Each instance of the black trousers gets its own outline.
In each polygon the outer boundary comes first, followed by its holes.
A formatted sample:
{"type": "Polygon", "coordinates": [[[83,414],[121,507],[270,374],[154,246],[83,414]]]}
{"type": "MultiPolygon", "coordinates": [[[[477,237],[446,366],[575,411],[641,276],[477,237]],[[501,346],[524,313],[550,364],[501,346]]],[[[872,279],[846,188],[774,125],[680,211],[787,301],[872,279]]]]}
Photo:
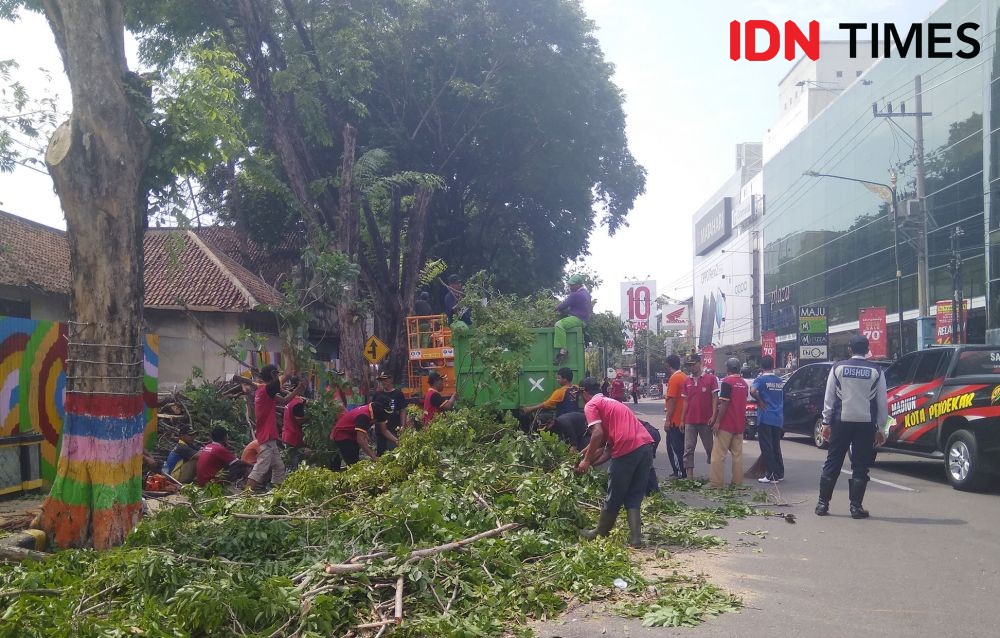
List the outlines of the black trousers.
{"type": "Polygon", "coordinates": [[[874,423],[842,422],[834,422],[832,426],[827,458],[822,471],[823,478],[835,481],[839,477],[846,455],[850,449],[852,456],[852,476],[853,480],[869,481],[869,470],[874,454],[874,440],[876,429],[874,423]]]}
{"type": "Polygon", "coordinates": [[[611,460],[609,470],[608,496],[605,509],[617,515],[623,505],[627,509],[638,509],[646,493],[653,460],[653,443],[648,443],[627,454],[611,460]]]}
{"type": "Polygon", "coordinates": [[[683,474],[685,470],[683,461],[685,440],[684,437],[684,432],[681,428],[670,426],[666,432],[666,440],[665,444],[672,470],[676,473],[683,474]]]}
{"type": "Polygon", "coordinates": [[[783,428],[763,424],[759,424],[757,429],[759,446],[763,457],[766,468],[766,477],[776,480],[784,478],[784,467],[780,444],[783,434],[783,428]]]}
{"type": "Polygon", "coordinates": [[[337,447],[340,452],[340,460],[336,469],[339,470],[345,464],[348,466],[358,462],[360,458],[360,447],[356,440],[350,440],[335,441],[337,447]]]}

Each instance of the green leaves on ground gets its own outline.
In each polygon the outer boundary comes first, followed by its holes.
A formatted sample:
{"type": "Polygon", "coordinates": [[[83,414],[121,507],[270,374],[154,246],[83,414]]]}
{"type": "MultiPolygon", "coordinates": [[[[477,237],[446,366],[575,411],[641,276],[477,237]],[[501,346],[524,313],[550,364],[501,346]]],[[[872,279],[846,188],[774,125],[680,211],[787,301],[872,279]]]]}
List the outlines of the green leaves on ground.
{"type": "MultiPolygon", "coordinates": [[[[607,538],[582,542],[577,530],[592,526],[607,480],[599,473],[575,476],[571,451],[549,433],[526,438],[512,421],[498,422],[492,413],[462,410],[442,415],[425,431],[405,433],[399,447],[376,463],[362,462],[341,473],[311,467],[292,473],[281,487],[264,496],[224,496],[218,487],[183,489],[187,502],[165,507],[141,523],[122,548],[105,552],[64,551],[41,563],[27,563],[0,571],[0,592],[58,588],[60,596],[24,595],[12,599],[0,616],[0,637],[127,635],[136,626],[151,636],[297,635],[303,638],[348,634],[355,626],[393,618],[397,580],[403,578],[403,624],[389,627],[390,636],[499,636],[530,619],[551,617],[563,611],[569,599],[586,601],[610,597],[619,578],[631,584],[630,592],[640,591],[647,583],[624,547],[624,523],[607,538]],[[520,526],[455,550],[420,556],[411,554],[510,524],[520,526]],[[358,570],[335,576],[324,573],[325,564],[362,564],[358,570]]],[[[647,502],[649,540],[697,546],[699,531],[724,524],[722,514],[690,507],[659,496],[647,502]]],[[[675,594],[681,614],[668,613],[659,600],[643,611],[666,623],[688,623],[724,610],[713,588],[675,594]]]]}

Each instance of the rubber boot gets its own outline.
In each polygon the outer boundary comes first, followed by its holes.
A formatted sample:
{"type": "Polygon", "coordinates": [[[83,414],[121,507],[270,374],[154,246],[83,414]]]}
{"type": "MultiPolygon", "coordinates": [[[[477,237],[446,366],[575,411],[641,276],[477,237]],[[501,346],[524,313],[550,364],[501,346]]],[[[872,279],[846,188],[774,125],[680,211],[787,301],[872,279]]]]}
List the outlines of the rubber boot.
{"type": "Polygon", "coordinates": [[[829,505],[836,483],[836,479],[821,477],[820,482],[819,498],[815,510],[815,515],[822,516],[828,515],[829,505]]]}
{"type": "Polygon", "coordinates": [[[607,536],[614,527],[617,517],[618,512],[611,512],[605,509],[602,509],[596,530],[581,530],[581,536],[589,541],[599,537],[607,536]]]}
{"type": "Polygon", "coordinates": [[[855,519],[863,519],[869,517],[869,512],[862,507],[863,502],[867,486],[867,481],[849,479],[850,516],[855,519]]]}
{"type": "Polygon", "coordinates": [[[642,546],[641,525],[641,510],[637,509],[629,509],[626,510],[629,529],[629,544],[631,547],[638,548],[642,546]]]}

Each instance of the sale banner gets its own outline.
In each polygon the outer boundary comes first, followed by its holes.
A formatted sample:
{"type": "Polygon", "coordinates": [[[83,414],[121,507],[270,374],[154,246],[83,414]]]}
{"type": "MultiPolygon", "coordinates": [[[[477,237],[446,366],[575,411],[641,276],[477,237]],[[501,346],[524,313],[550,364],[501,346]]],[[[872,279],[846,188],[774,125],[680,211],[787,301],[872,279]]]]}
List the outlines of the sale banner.
{"type": "Polygon", "coordinates": [[[715,370],[714,353],[714,346],[709,345],[701,347],[701,353],[703,368],[703,370],[715,370]]]}
{"type": "Polygon", "coordinates": [[[860,308],[859,315],[859,332],[869,340],[869,354],[871,358],[881,359],[887,357],[886,307],[860,308]]]}
{"type": "MultiPolygon", "coordinates": [[[[953,304],[952,300],[944,300],[936,302],[936,344],[953,344],[952,315],[953,304]]],[[[966,323],[968,312],[968,299],[963,300],[960,322],[962,334],[966,333],[966,323]]]]}
{"type": "Polygon", "coordinates": [[[761,356],[771,356],[772,360],[776,362],[777,357],[776,332],[772,331],[764,332],[762,336],[761,356]]]}

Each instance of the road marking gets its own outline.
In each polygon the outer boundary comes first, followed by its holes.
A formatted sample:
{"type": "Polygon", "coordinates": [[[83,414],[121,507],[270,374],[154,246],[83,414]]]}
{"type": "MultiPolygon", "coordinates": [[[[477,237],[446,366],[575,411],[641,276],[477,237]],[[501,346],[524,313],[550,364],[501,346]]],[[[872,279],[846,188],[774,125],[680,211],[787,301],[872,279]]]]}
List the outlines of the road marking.
{"type": "MultiPolygon", "coordinates": [[[[869,478],[870,481],[905,491],[914,492],[918,490],[911,488],[887,481],[882,480],[874,478],[869,478]]],[[[850,475],[852,472],[846,469],[842,469],[841,473],[850,475]]]]}

